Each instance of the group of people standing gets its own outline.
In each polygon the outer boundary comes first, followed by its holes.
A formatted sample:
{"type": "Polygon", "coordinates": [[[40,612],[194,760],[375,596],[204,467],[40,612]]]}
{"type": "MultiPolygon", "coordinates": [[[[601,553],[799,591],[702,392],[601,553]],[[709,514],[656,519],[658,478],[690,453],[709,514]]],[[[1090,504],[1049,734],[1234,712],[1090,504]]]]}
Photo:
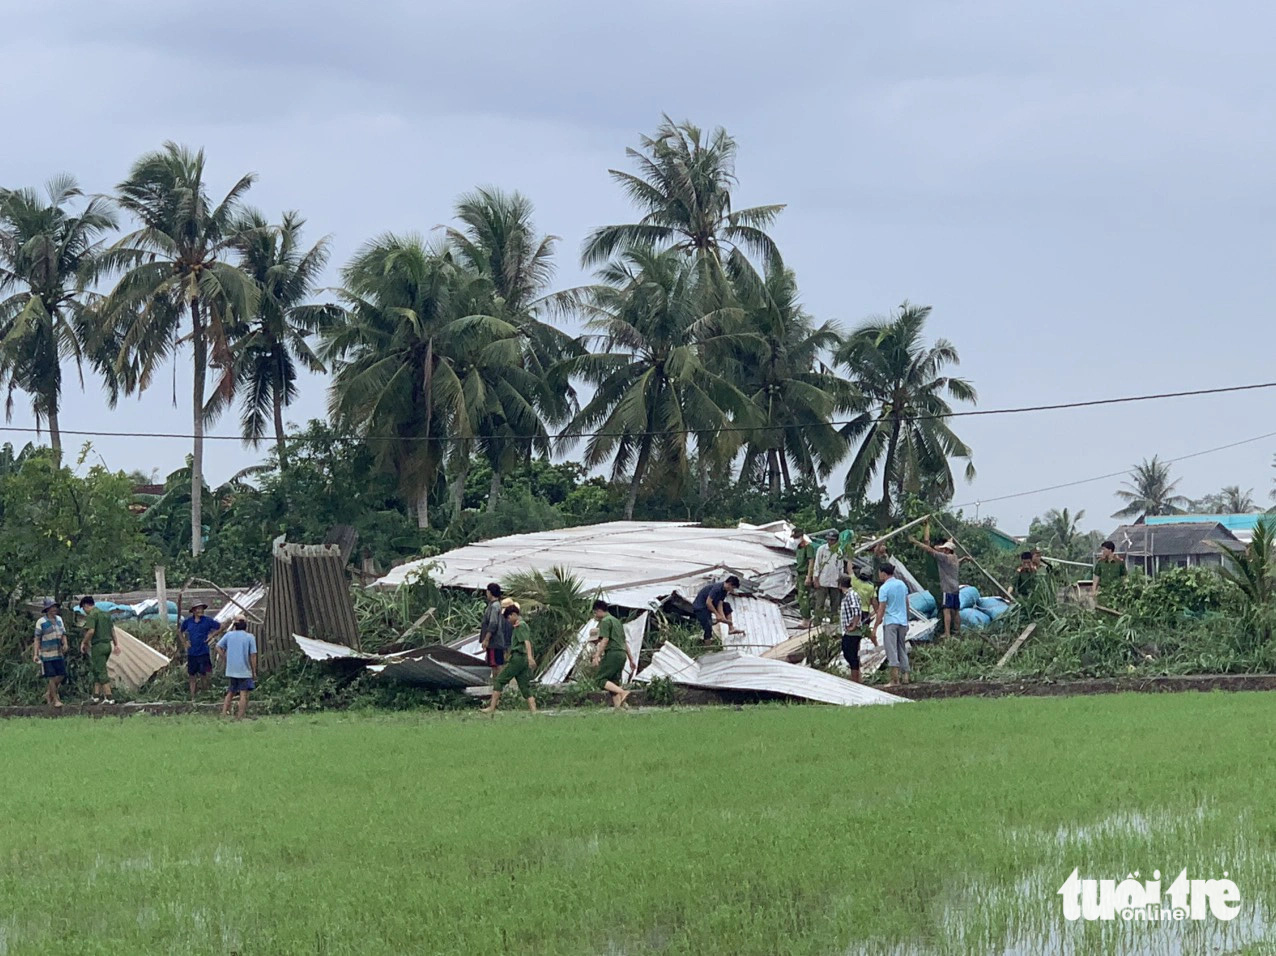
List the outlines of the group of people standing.
{"type": "MultiPolygon", "coordinates": [[[[530,712],[537,713],[537,702],[532,690],[532,679],[537,665],[532,639],[522,618],[520,605],[504,594],[499,582],[488,583],[485,594],[487,605],[480,627],[480,642],[492,675],[492,694],[482,713],[493,714],[505,689],[512,682],[517,684],[530,712]]],[[[611,611],[605,600],[594,601],[592,613],[597,624],[590,630],[591,662],[596,669],[595,680],[609,694],[614,709],[625,707],[630,692],[621,685],[626,664],[636,671],[636,663],[626,641],[623,624],[611,611]]]]}
{"type": "MultiPolygon", "coordinates": [[[[238,717],[244,716],[257,673],[257,646],[255,636],[248,631],[246,618],[238,617],[228,632],[217,639],[226,626],[205,615],[207,604],[197,602],[179,625],[178,636],[185,653],[191,702],[195,702],[197,692],[207,690],[211,678],[213,649],[224,663],[228,688],[223,700],[222,715],[228,715],[234,697],[239,696],[238,717]]],[[[109,672],[109,662],[113,653],[119,653],[120,647],[113,620],[107,612],[97,607],[94,597],[86,596],[79,601],[79,609],[84,618],[80,651],[87,660],[93,684],[90,704],[115,704],[109,672]]],[[[59,689],[67,677],[68,632],[57,601],[50,599],[43,603],[42,612],[34,627],[33,662],[41,666],[46,683],[46,703],[57,710],[63,707],[59,689]]]]}

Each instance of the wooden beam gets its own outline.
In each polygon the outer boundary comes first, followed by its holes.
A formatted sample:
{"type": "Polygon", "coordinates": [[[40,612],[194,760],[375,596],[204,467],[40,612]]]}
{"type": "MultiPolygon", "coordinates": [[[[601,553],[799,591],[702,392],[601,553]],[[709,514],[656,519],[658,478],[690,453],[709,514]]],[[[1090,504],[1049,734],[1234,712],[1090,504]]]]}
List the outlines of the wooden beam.
{"type": "Polygon", "coordinates": [[[997,664],[997,668],[1002,668],[1017,654],[1023,645],[1034,632],[1037,626],[1036,622],[1029,624],[1013,643],[997,664]]]}
{"type": "Polygon", "coordinates": [[[401,641],[405,639],[411,634],[425,624],[425,622],[434,616],[436,612],[436,607],[430,607],[411,625],[403,632],[399,635],[398,640],[401,641]]]}

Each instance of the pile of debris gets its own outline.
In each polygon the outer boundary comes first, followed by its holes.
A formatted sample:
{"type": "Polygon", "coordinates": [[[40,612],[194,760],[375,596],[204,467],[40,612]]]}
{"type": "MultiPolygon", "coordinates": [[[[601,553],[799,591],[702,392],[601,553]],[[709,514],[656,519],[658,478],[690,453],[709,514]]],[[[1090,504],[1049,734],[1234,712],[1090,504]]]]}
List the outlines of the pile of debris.
{"type": "MultiPolygon", "coordinates": [[[[636,660],[652,616],[689,616],[694,598],[704,585],[733,574],[741,579],[742,589],[731,598],[737,635],[718,625],[724,651],[694,660],[666,642],[640,674],[623,676],[641,683],[659,677],[690,686],[769,693],[847,705],[898,702],[902,699],[801,664],[814,631],[803,627],[794,602],[795,580],[792,526],[783,521],[758,526],[741,523],[737,528],[708,528],[692,523],[624,521],[497,538],[397,567],[373,585],[392,589],[428,573],[438,586],[476,592],[519,571],[565,569],[611,605],[634,614],[626,626],[626,638],[636,660]]],[[[593,621],[585,622],[570,645],[552,659],[538,679],[549,687],[567,685],[585,654],[593,621]]],[[[914,611],[908,639],[925,640],[934,632],[935,622],[914,611]]],[[[476,634],[447,646],[478,661],[483,653],[476,634]]],[[[862,653],[868,674],[881,665],[883,652],[869,644],[862,653]]],[[[896,562],[911,591],[922,590],[915,578],[896,562]]]]}

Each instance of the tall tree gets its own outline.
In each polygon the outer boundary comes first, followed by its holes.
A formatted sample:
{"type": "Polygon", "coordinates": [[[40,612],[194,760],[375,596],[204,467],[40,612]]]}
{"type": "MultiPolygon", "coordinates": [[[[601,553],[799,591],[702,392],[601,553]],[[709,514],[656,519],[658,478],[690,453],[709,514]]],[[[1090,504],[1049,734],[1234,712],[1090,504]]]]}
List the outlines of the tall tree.
{"type": "Polygon", "coordinates": [[[825,362],[841,340],[833,323],[816,323],[801,307],[794,273],[772,259],[761,281],[751,270],[736,273],[733,282],[739,318],[733,325],[745,334],[732,351],[732,378],[752,402],[760,429],[746,436],[742,476],[761,474],[772,496],[792,489],[791,464],[801,476],[824,477],[847,454],[846,440],[830,421],[852,407],[853,388],[825,362]]]}
{"type": "Polygon", "coordinates": [[[1029,526],[1028,543],[1036,547],[1041,547],[1060,557],[1068,559],[1078,559],[1086,557],[1092,552],[1091,539],[1094,533],[1083,533],[1080,528],[1080,522],[1085,518],[1085,509],[1073,513],[1065,509],[1051,509],[1039,518],[1034,518],[1029,526]]]}
{"type": "Polygon", "coordinates": [[[881,478],[880,512],[883,522],[890,518],[893,502],[908,490],[928,489],[937,498],[950,499],[955,487],[951,459],[964,459],[966,480],[974,479],[971,451],[951,429],[946,419],[953,413],[950,401],[973,403],[978,399],[974,387],[967,381],[944,373],[960,361],[955,345],[943,338],[927,346],[922,336],[932,308],[904,303],[895,314],[871,321],[854,331],[837,351],[837,360],[847,367],[858,389],[857,410],[841,431],[848,441],[859,443],[845,481],[845,495],[854,502],[863,499],[876,476],[881,478]]]}
{"type": "Polygon", "coordinates": [[[778,259],[778,250],[767,232],[784,206],[779,204],[733,209],[731,192],[737,183],[735,172],[736,143],[721,126],[708,134],[687,121],[676,124],[666,115],[653,137],[642,136],[639,149],[626,149],[638,172],[608,171],[643,214],[637,223],[603,226],[587,237],[581,257],[585,266],[598,265],[625,249],[661,250],[671,248],[692,254],[712,280],[722,279],[728,260],[743,266],[746,253],[755,253],[765,260],[778,259]]]}
{"type": "Polygon", "coordinates": [[[1160,461],[1156,455],[1150,460],[1145,460],[1134,467],[1123,487],[1115,492],[1116,496],[1127,504],[1115,513],[1112,517],[1135,517],[1141,515],[1153,516],[1181,514],[1190,503],[1188,498],[1176,492],[1178,481],[1171,479],[1169,463],[1160,461]]]}
{"type": "Polygon", "coordinates": [[[1191,502],[1190,507],[1195,512],[1205,514],[1247,514],[1259,510],[1253,498],[1253,489],[1243,490],[1237,485],[1223,487],[1220,491],[1191,502]]]}
{"type": "Polygon", "coordinates": [[[0,386],[8,389],[7,417],[12,415],[12,394],[17,389],[30,395],[37,424],[47,423],[54,452],[60,456],[62,447],[59,417],[63,381],[62,362],[70,358],[83,385],[83,363],[86,355],[109,373],[109,365],[97,349],[87,312],[94,298],[87,288],[103,248],[103,235],[115,227],[115,220],[104,199],[90,198],[77,213],[70,206],[83,195],[72,176],[61,176],[47,183],[43,197],[32,189],[0,190],[0,386]]]}
{"type": "Polygon", "coordinates": [[[266,434],[268,420],[272,421],[280,468],[286,467],[287,450],[283,411],[296,397],[299,367],[312,372],[324,372],[324,366],[307,341],[324,323],[339,320],[340,308],[309,303],[329,255],[329,238],[323,238],[305,251],[300,238],[305,221],[297,212],[285,212],[280,225],[273,229],[260,213],[252,210],[239,224],[243,242],[239,250],[241,267],[259,286],[259,301],[250,323],[235,344],[236,374],[244,390],[242,425],[244,438],[256,446],[266,434]]]}
{"type": "Polygon", "coordinates": [[[402,495],[413,504],[420,528],[429,526],[429,499],[450,451],[466,460],[483,420],[493,415],[499,389],[492,384],[503,373],[515,377],[519,358],[518,330],[510,322],[487,313],[492,303],[491,284],[442,250],[429,248],[418,237],[386,235],[367,244],[343,270],[343,297],[348,304],[349,322],[325,332],[321,356],[336,370],[329,405],[336,421],[358,430],[372,441],[378,465],[397,478],[402,495]]]}
{"type": "Polygon", "coordinates": [[[590,289],[589,329],[602,344],[602,350],[571,361],[572,370],[596,387],[593,396],[568,425],[569,434],[581,431],[597,432],[587,440],[583,461],[593,467],[611,459],[613,477],[629,476],[626,518],[633,516],[639,489],[654,464],[681,478],[686,472],[690,434],[698,434],[697,451],[703,455],[705,440],[735,422],[753,425],[748,398],[719,372],[705,367],[701,359],[702,349],[741,340],[740,334],[722,331],[724,316],[717,312],[705,313],[701,271],[678,250],[631,249],[598,273],[603,283],[590,289]]]}
{"type": "Polygon", "coordinates": [[[575,294],[548,292],[554,271],[555,236],[539,234],[534,225],[532,204],[524,195],[482,187],[459,198],[454,213],[461,227],[448,229],[448,242],[457,260],[488,280],[495,296],[490,311],[516,327],[521,344],[520,388],[505,403],[519,406],[527,429],[520,431],[505,420],[487,421],[481,430],[480,448],[493,470],[488,500],[489,510],[499,498],[504,473],[534,450],[549,452],[546,424],[563,423],[575,408],[575,394],[569,381],[554,373],[564,359],[581,352],[577,341],[554,324],[554,320],[576,305],[575,294]]]}
{"type": "Polygon", "coordinates": [[[234,260],[234,251],[246,242],[241,214],[243,197],[255,179],[250,173],[237,181],[219,203],[211,204],[205,180],[204,151],[193,152],[169,141],[161,150],[143,155],[116,189],[117,204],[137,219],[140,228],[119,240],[103,257],[109,265],[124,271],[104,305],[105,320],[116,329],[121,348],[119,369],[127,391],[140,391],[148,387],[158,366],[175,355],[181,342],[191,342],[193,445],[190,504],[192,555],[202,552],[202,509],[204,429],[234,398],[235,371],[228,328],[247,322],[258,306],[258,287],[234,260]],[[206,400],[206,378],[210,365],[219,377],[212,396],[206,400]],[[188,316],[189,332],[179,340],[178,334],[188,316]]]}

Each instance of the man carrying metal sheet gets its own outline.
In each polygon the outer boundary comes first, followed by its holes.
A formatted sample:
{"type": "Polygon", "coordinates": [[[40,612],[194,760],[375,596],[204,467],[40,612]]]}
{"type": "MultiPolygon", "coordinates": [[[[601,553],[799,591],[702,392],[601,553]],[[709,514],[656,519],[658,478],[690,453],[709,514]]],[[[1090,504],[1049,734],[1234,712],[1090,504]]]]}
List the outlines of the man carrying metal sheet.
{"type": "Polygon", "coordinates": [[[717,623],[727,623],[730,634],[741,634],[742,630],[735,628],[732,619],[732,607],[725,599],[739,588],[740,582],[738,576],[730,575],[722,582],[705,585],[699,592],[693,603],[693,612],[703,631],[703,644],[712,644],[714,637],[714,629],[717,623]]]}
{"type": "Polygon", "coordinates": [[[115,704],[111,685],[108,667],[109,659],[113,650],[118,653],[119,645],[114,633],[114,624],[109,614],[97,608],[94,597],[84,596],[80,602],[81,613],[85,615],[84,635],[81,645],[81,653],[89,657],[93,686],[91,699],[93,703],[115,704]]]}

